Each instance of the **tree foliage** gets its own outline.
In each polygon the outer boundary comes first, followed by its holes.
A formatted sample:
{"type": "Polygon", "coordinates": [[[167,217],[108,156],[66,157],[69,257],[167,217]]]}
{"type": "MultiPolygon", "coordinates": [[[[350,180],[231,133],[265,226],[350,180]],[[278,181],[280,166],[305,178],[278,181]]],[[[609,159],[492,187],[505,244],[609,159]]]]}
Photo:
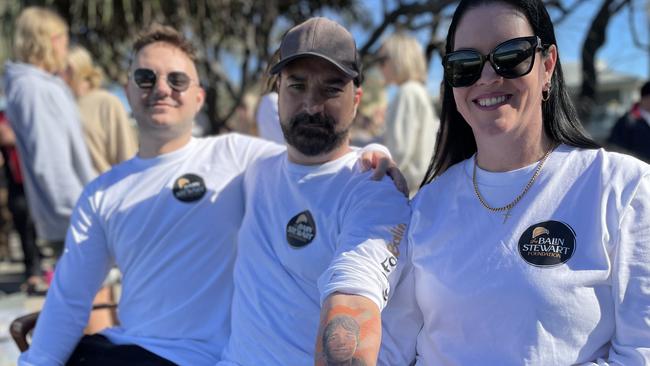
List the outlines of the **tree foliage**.
{"type": "MultiPolygon", "coordinates": [[[[367,67],[373,63],[373,55],[384,35],[397,29],[414,31],[429,35],[424,45],[429,60],[443,52],[445,31],[457,0],[427,0],[415,1],[393,0],[377,0],[381,7],[379,18],[371,18],[377,11],[371,11],[367,2],[358,0],[148,0],[5,0],[0,12],[3,21],[2,32],[5,41],[11,38],[13,21],[23,6],[38,5],[52,7],[66,19],[70,27],[72,39],[89,49],[111,79],[125,83],[131,43],[139,31],[154,21],[169,24],[191,37],[200,52],[199,71],[207,93],[206,108],[213,134],[225,128],[226,122],[234,116],[246,93],[258,90],[268,60],[278,44],[282,34],[292,25],[314,15],[337,15],[347,26],[359,24],[369,36],[363,42],[359,42],[359,50],[367,67]]],[[[603,5],[591,26],[583,48],[583,61],[584,75],[583,92],[588,99],[597,82],[593,66],[595,53],[604,41],[604,33],[611,16],[631,0],[600,0],[603,5]]],[[[547,0],[547,6],[555,10],[555,22],[561,22],[587,0],[547,0]]]]}
{"type": "Polygon", "coordinates": [[[5,38],[12,34],[11,26],[22,6],[33,5],[47,6],[55,10],[64,17],[70,26],[72,40],[89,49],[111,79],[125,83],[132,42],[139,31],[153,22],[161,22],[175,27],[191,38],[199,51],[199,70],[203,85],[207,92],[206,107],[214,133],[224,128],[227,120],[232,117],[246,92],[256,86],[263,74],[263,69],[281,34],[280,24],[290,25],[303,20],[312,14],[327,11],[335,12],[356,20],[363,19],[364,15],[354,0],[264,1],[258,0],[40,0],[29,0],[19,5],[16,1],[5,7],[3,15],[5,38]],[[237,80],[225,69],[224,62],[238,65],[237,80]]]}

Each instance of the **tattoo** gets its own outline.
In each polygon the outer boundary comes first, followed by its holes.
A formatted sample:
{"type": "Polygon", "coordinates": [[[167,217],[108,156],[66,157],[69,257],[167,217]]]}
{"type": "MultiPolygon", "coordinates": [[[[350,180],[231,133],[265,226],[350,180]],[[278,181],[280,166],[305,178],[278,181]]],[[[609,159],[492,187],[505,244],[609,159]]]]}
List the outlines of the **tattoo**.
{"type": "Polygon", "coordinates": [[[322,345],[326,360],[326,366],[365,366],[365,362],[361,359],[355,357],[355,353],[359,345],[360,339],[360,329],[359,325],[352,317],[345,315],[341,315],[333,318],[328,322],[323,332],[322,345]]]}

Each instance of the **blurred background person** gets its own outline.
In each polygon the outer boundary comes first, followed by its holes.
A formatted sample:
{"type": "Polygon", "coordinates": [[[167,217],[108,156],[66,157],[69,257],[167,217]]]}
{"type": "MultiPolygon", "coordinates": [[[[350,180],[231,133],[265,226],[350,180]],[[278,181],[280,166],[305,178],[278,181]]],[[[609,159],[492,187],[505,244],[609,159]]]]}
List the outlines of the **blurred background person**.
{"type": "Polygon", "coordinates": [[[16,144],[20,158],[26,196],[38,237],[46,242],[57,258],[61,254],[70,216],[84,185],[96,175],[91,163],[73,95],[63,81],[56,75],[65,69],[68,47],[68,28],[62,17],[42,7],[26,7],[16,19],[13,49],[14,61],[8,61],[5,65],[4,83],[7,101],[7,115],[16,137],[16,144]]]}
{"type": "Polygon", "coordinates": [[[417,191],[424,177],[431,156],[434,149],[440,123],[434,112],[432,101],[425,87],[427,76],[427,67],[422,47],[416,39],[404,33],[396,33],[385,40],[378,53],[380,60],[382,73],[387,84],[395,84],[399,87],[396,94],[390,102],[386,113],[384,143],[389,149],[403,174],[406,178],[412,195],[417,191]]]}
{"type": "Polygon", "coordinates": [[[607,142],[612,149],[631,154],[647,162],[650,162],[650,80],[642,86],[640,91],[641,97],[640,101],[632,106],[631,110],[620,117],[613,128],[607,142]]]}
{"type": "Polygon", "coordinates": [[[257,125],[255,119],[255,106],[257,105],[259,97],[255,93],[247,92],[241,98],[232,118],[228,121],[227,126],[230,132],[234,132],[254,136],[258,136],[257,125]]]}
{"type": "Polygon", "coordinates": [[[93,63],[90,53],[84,48],[80,46],[72,46],[68,54],[65,79],[76,97],[80,113],[87,144],[93,165],[98,173],[106,172],[112,166],[134,156],[137,151],[137,144],[134,130],[124,106],[116,96],[101,88],[103,77],[103,71],[93,63]]]}
{"type": "Polygon", "coordinates": [[[272,56],[264,72],[264,78],[262,94],[257,108],[256,115],[257,129],[259,136],[264,139],[276,142],[280,144],[284,144],[284,137],[279,123],[278,106],[278,96],[276,83],[277,79],[277,75],[270,74],[270,67],[279,61],[279,48],[272,56]]]}
{"type": "Polygon", "coordinates": [[[29,212],[25,195],[22,176],[18,154],[15,144],[15,135],[5,115],[5,111],[0,111],[0,150],[4,163],[3,169],[7,180],[8,199],[7,204],[11,215],[13,226],[18,235],[23,253],[24,275],[24,282],[21,289],[29,294],[40,293],[46,286],[42,277],[41,256],[36,243],[36,234],[33,222],[29,212]]]}
{"type": "MultiPolygon", "coordinates": [[[[11,215],[8,208],[8,178],[3,169],[0,169],[0,261],[11,261],[11,254],[9,242],[9,238],[12,228],[11,215]]],[[[4,167],[6,165],[3,158],[0,156],[0,166],[4,167]]]]}
{"type": "Polygon", "coordinates": [[[382,143],[385,127],[385,116],[388,103],[385,81],[380,69],[375,67],[368,70],[364,77],[363,93],[358,112],[350,129],[351,144],[354,146],[364,146],[371,143],[382,143]]]}

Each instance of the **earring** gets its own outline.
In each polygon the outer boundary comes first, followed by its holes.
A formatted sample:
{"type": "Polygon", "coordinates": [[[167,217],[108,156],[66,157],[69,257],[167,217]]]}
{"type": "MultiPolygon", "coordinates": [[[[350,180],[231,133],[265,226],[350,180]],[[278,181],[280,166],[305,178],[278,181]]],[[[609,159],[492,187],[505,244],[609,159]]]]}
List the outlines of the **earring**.
{"type": "Polygon", "coordinates": [[[544,102],[548,101],[550,97],[550,93],[551,89],[550,83],[546,83],[546,84],[542,92],[542,101],[544,102]]]}

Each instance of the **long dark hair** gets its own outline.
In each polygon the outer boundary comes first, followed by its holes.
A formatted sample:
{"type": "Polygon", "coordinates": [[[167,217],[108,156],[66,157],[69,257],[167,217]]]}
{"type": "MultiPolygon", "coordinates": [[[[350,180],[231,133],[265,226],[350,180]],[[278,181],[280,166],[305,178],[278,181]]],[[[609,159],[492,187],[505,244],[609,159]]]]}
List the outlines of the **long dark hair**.
{"type": "MultiPolygon", "coordinates": [[[[443,94],[440,131],[435,150],[426,174],[421,185],[423,186],[455,164],[470,157],[477,151],[476,142],[471,128],[456,108],[452,88],[446,83],[443,88],[443,94]]],[[[542,114],[544,130],[547,136],[557,144],[561,143],[576,147],[592,149],[599,148],[598,144],[588,137],[579,120],[566,89],[558,51],[557,61],[551,83],[549,100],[542,103],[542,114]]],[[[449,29],[446,41],[446,53],[452,52],[454,48],[454,42],[456,29],[462,17],[467,11],[480,5],[495,3],[503,3],[512,7],[525,15],[535,34],[540,38],[543,45],[557,45],[553,25],[549,15],[541,0],[462,0],[456,9],[449,29]]]]}

